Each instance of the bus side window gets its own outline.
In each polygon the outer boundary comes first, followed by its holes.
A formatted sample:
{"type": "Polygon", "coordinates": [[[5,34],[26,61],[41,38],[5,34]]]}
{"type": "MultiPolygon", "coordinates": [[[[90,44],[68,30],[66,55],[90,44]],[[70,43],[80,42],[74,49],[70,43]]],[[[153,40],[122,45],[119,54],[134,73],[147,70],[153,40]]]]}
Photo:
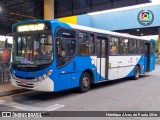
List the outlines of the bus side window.
{"type": "Polygon", "coordinates": [[[92,55],[95,53],[95,49],[94,40],[95,42],[94,38],[94,34],[86,33],[82,32],[84,33],[80,32],[79,34],[80,48],[80,55],[92,55]]]}
{"type": "Polygon", "coordinates": [[[141,41],[137,40],[137,54],[141,54],[142,53],[141,50],[141,41]]]}
{"type": "Polygon", "coordinates": [[[144,47],[145,45],[144,41],[140,41],[141,54],[144,54],[144,47]]]}
{"type": "Polygon", "coordinates": [[[80,48],[80,55],[88,55],[88,39],[87,41],[88,37],[87,39],[87,33],[84,33],[80,32],[79,34],[80,48]]]}
{"type": "Polygon", "coordinates": [[[94,54],[95,50],[94,52],[95,48],[94,43],[94,35],[93,34],[89,34],[89,46],[88,44],[89,48],[89,53],[90,55],[94,54]]]}
{"type": "Polygon", "coordinates": [[[132,48],[133,46],[132,42],[134,41],[131,39],[129,39],[129,54],[133,54],[132,48]]]}
{"type": "Polygon", "coordinates": [[[115,37],[109,37],[109,45],[110,55],[118,55],[119,53],[119,38],[115,37]]]}
{"type": "Polygon", "coordinates": [[[87,55],[88,53],[88,46],[85,44],[81,44],[80,47],[80,54],[83,55],[87,55]]]}
{"type": "Polygon", "coordinates": [[[137,47],[136,40],[132,39],[130,39],[129,44],[129,54],[137,54],[137,47]]]}
{"type": "Polygon", "coordinates": [[[121,50],[121,54],[125,55],[128,54],[128,39],[124,38],[122,38],[120,44],[121,50]]]}

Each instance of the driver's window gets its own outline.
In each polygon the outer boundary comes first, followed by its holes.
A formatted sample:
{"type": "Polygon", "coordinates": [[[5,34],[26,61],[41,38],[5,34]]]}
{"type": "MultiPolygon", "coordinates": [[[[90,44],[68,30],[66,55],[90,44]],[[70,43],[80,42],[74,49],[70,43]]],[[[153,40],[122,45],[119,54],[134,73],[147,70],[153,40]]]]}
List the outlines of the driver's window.
{"type": "Polygon", "coordinates": [[[75,53],[76,44],[75,40],[76,32],[74,30],[64,29],[59,29],[56,34],[56,44],[57,48],[56,46],[57,50],[57,67],[61,67],[68,63],[73,57],[75,53]]]}

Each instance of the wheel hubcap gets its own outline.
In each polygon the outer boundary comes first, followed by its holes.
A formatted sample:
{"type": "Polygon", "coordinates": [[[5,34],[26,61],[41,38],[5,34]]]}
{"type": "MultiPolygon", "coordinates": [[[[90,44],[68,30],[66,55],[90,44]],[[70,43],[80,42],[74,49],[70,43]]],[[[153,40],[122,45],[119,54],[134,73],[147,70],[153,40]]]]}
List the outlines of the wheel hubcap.
{"type": "Polygon", "coordinates": [[[82,83],[84,88],[85,86],[85,88],[88,87],[89,83],[89,78],[88,77],[84,77],[82,83]]]}
{"type": "Polygon", "coordinates": [[[139,70],[136,70],[136,76],[138,79],[139,75],[139,70]]]}

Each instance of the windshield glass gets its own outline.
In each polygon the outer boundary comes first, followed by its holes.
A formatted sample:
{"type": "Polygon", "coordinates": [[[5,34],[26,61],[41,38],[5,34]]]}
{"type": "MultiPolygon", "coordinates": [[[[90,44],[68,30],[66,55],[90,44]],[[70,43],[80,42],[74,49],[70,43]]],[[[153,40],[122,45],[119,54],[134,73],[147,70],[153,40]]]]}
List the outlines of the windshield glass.
{"type": "Polygon", "coordinates": [[[39,34],[35,35],[22,35],[14,36],[13,51],[13,63],[16,64],[31,64],[35,65],[50,64],[52,62],[53,58],[53,51],[52,38],[51,34],[39,34]]]}

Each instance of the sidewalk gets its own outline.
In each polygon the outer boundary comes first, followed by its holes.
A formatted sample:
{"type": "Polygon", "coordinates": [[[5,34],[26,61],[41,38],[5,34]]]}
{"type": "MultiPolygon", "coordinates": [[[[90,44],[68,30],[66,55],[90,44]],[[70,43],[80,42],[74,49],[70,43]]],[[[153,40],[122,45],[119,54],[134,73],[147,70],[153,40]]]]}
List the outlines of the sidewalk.
{"type": "Polygon", "coordinates": [[[12,86],[11,83],[2,83],[0,86],[0,97],[9,95],[16,94],[24,92],[29,91],[29,90],[24,89],[12,86]]]}
{"type": "Polygon", "coordinates": [[[160,61],[159,63],[158,59],[156,59],[156,64],[160,64],[160,61]]]}

